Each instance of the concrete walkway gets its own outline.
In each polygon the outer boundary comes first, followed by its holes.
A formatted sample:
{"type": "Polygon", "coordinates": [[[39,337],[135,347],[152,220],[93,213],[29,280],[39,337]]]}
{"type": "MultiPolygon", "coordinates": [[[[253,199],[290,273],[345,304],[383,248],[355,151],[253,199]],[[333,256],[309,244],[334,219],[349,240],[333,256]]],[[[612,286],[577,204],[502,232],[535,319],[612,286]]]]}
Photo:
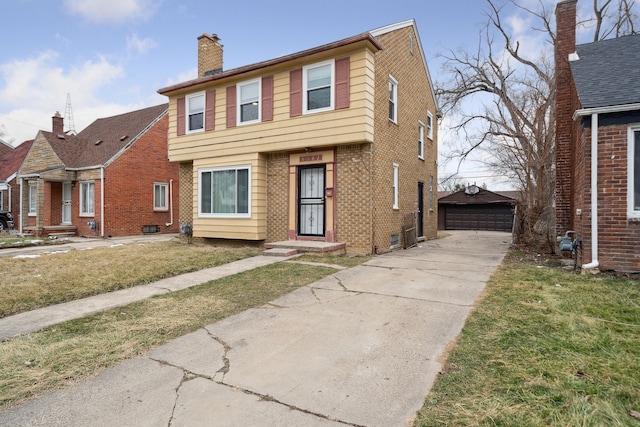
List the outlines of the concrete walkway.
{"type": "Polygon", "coordinates": [[[489,277],[502,260],[508,247],[509,234],[494,232],[452,232],[448,238],[425,242],[418,247],[377,257],[360,266],[340,271],[258,308],[247,311],[210,325],[155,349],[150,354],[126,362],[76,386],[55,392],[0,413],[0,425],[46,426],[252,426],[335,426],[407,426],[421,406],[441,367],[440,359],[448,343],[457,336],[489,277]]]}

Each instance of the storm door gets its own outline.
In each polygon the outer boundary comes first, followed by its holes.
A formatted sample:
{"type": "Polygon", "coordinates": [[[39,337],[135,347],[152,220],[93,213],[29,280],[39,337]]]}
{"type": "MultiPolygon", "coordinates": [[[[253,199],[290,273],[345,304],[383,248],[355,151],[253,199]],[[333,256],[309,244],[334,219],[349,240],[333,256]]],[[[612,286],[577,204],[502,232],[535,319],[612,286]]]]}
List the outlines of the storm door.
{"type": "Polygon", "coordinates": [[[325,232],[325,165],[320,166],[306,167],[299,167],[298,174],[298,234],[304,236],[324,236],[325,232]]]}
{"type": "Polygon", "coordinates": [[[68,182],[64,182],[62,186],[62,224],[71,224],[71,209],[72,187],[72,183],[68,182]]]}

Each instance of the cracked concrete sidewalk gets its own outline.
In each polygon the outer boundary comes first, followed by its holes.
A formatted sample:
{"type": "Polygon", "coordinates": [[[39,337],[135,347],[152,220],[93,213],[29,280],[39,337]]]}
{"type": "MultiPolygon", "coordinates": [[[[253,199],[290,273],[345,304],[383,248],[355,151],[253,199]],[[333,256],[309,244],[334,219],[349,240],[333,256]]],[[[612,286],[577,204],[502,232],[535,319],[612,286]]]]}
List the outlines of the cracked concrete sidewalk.
{"type": "Polygon", "coordinates": [[[235,426],[244,425],[276,426],[289,425],[312,426],[407,426],[420,408],[442,365],[440,360],[449,342],[457,336],[489,277],[502,260],[508,247],[509,234],[495,232],[459,231],[443,239],[424,242],[418,247],[377,257],[362,265],[340,271],[258,308],[249,310],[203,328],[155,349],[147,355],[126,362],[74,387],[55,392],[0,413],[0,425],[95,426],[235,426]]]}

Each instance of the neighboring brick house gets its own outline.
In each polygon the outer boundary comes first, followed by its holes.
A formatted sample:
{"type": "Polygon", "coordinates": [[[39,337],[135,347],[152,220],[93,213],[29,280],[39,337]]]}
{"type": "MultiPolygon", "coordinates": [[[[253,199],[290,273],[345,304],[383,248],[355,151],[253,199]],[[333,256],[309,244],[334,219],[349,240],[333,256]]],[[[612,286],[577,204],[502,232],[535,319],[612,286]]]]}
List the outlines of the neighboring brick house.
{"type": "Polygon", "coordinates": [[[21,181],[21,216],[28,219],[21,227],[20,232],[42,236],[67,234],[102,237],[156,233],[176,233],[180,230],[177,220],[179,192],[179,165],[168,162],[167,145],[168,120],[167,103],[111,117],[98,119],[77,135],[63,133],[63,119],[58,112],[53,118],[53,132],[39,131],[19,171],[18,177],[21,181]]]}
{"type": "Polygon", "coordinates": [[[12,212],[14,217],[14,228],[19,229],[20,222],[19,207],[19,190],[18,171],[24,160],[33,142],[33,140],[23,142],[18,146],[4,152],[6,153],[0,156],[0,210],[4,210],[12,212]]]}
{"type": "Polygon", "coordinates": [[[437,231],[437,206],[434,193],[437,180],[437,105],[415,20],[409,20],[300,52],[231,70],[222,70],[222,48],[216,35],[203,34],[198,40],[199,72],[197,79],[160,89],[159,93],[169,97],[169,159],[180,163],[181,181],[180,222],[192,224],[194,237],[272,242],[292,240],[312,240],[345,244],[348,253],[383,252],[401,246],[403,222],[416,213],[418,235],[435,239],[437,231]]]}
{"type": "Polygon", "coordinates": [[[556,68],[557,105],[556,144],[556,233],[563,236],[567,231],[575,231],[582,242],[579,261],[585,269],[596,268],[626,272],[640,272],[640,83],[640,35],[628,36],[585,44],[576,46],[576,0],[559,2],[556,9],[557,29],[556,68]]]}

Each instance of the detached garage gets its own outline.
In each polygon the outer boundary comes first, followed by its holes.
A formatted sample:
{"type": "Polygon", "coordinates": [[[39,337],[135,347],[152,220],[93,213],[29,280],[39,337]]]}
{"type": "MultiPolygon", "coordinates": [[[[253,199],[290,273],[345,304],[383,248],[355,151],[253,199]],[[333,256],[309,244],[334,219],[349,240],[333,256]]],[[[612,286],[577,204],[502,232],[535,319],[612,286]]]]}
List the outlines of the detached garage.
{"type": "Polygon", "coordinates": [[[438,229],[443,230],[482,230],[511,232],[513,227],[516,199],[508,196],[496,193],[472,185],[464,189],[439,198],[438,203],[438,229]]]}

